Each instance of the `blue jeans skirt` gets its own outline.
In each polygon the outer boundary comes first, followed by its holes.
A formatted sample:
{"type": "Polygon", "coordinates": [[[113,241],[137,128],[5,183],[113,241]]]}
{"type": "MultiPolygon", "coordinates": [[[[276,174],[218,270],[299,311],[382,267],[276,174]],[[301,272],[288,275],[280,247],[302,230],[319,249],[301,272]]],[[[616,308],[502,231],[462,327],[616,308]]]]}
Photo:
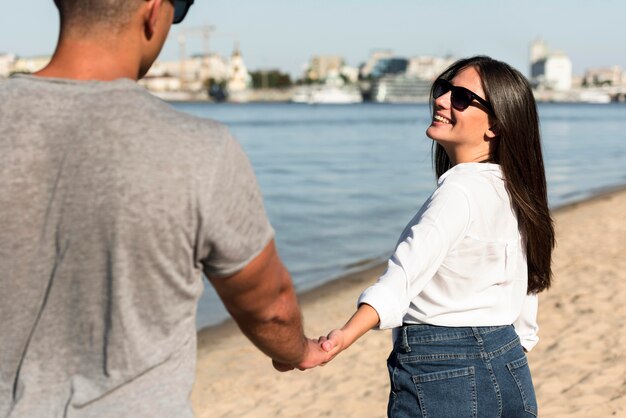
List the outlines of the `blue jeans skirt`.
{"type": "Polygon", "coordinates": [[[537,417],[537,404],[533,385],[525,353],[512,326],[474,327],[443,327],[428,325],[407,325],[400,328],[388,363],[391,385],[388,407],[388,416],[394,418],[446,418],[537,417]]]}

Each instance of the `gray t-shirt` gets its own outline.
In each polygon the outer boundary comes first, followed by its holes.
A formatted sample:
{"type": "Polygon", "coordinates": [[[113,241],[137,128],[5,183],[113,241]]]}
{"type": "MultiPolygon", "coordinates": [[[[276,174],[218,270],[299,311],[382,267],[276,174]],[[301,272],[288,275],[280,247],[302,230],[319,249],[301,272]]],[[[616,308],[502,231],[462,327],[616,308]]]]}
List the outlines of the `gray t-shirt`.
{"type": "Polygon", "coordinates": [[[128,79],[105,82],[87,82],[19,76],[0,83],[0,417],[191,417],[189,397],[195,374],[196,335],[195,328],[196,305],[202,290],[201,272],[216,278],[238,272],[263,249],[273,236],[252,169],[240,147],[221,124],[178,112],[128,79]]]}

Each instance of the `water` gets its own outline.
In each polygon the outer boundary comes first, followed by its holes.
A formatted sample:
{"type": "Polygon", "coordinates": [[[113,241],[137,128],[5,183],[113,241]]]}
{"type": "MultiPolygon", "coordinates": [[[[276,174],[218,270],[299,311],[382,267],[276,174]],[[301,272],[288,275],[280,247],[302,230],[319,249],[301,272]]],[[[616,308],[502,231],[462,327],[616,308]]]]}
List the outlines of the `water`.
{"type": "MultiPolygon", "coordinates": [[[[189,113],[218,120],[228,125],[245,149],[255,169],[264,198],[268,215],[277,233],[276,239],[279,252],[292,275],[298,292],[307,290],[348,272],[385,259],[391,252],[401,231],[436,185],[430,158],[431,142],[424,134],[430,120],[428,105],[387,105],[365,104],[346,106],[316,106],[285,104],[214,105],[202,103],[178,103],[174,107],[189,113]]],[[[550,206],[554,207],[585,198],[604,188],[626,184],[626,105],[542,104],[539,108],[543,138],[550,206]]],[[[207,286],[198,310],[198,328],[215,324],[228,317],[215,293],[207,286]]]]}

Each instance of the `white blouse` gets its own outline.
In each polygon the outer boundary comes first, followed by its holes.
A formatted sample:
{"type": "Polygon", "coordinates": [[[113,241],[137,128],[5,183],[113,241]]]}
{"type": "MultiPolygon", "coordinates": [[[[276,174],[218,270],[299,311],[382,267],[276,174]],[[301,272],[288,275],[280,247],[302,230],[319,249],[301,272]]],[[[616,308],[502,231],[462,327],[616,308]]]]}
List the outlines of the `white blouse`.
{"type": "Polygon", "coordinates": [[[439,178],[438,187],[406,227],[388,264],[387,270],[376,283],[361,294],[359,304],[366,303],[376,310],[380,318],[379,329],[399,327],[403,324],[427,324],[452,327],[467,326],[496,326],[513,324],[524,348],[529,351],[536,345],[538,326],[536,321],[538,300],[535,294],[527,295],[527,263],[515,214],[512,209],[499,165],[486,163],[463,163],[453,167],[439,178]]]}

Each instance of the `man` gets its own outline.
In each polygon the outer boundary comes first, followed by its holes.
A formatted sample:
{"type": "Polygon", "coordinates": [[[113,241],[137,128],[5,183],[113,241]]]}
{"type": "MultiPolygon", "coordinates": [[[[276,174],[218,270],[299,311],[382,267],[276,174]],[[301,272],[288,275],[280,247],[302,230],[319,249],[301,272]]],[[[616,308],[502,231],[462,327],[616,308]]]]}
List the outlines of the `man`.
{"type": "Polygon", "coordinates": [[[305,338],[292,282],[276,252],[273,237],[251,167],[238,145],[222,125],[178,113],[134,83],[147,72],[163,45],[173,22],[181,22],[194,0],[55,0],[62,21],[58,45],[50,64],[34,76],[16,76],[0,86],[0,417],[183,417],[193,415],[188,398],[193,382],[196,350],[195,309],[202,290],[201,272],[206,274],[243,332],[282,369],[311,367],[329,359],[316,342],[305,338]]]}

